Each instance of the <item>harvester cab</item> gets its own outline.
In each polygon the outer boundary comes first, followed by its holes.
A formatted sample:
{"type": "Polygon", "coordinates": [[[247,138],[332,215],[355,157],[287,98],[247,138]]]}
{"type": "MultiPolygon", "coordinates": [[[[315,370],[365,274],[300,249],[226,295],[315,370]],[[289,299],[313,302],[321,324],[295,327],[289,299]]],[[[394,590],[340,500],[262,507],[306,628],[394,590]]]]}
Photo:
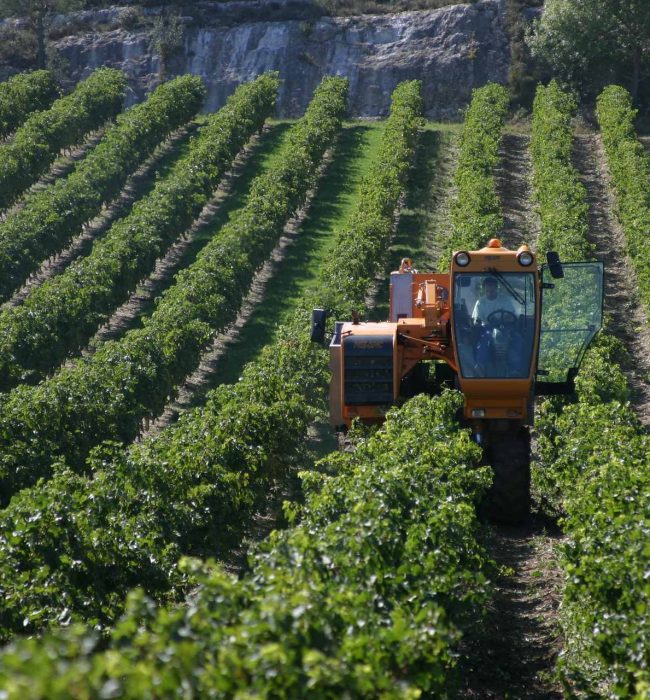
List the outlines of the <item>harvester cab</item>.
{"type": "MultiPolygon", "coordinates": [[[[463,419],[471,428],[475,440],[484,446],[487,460],[496,469],[491,504],[506,519],[521,519],[528,511],[530,438],[528,428],[533,423],[533,403],[535,395],[572,393],[573,381],[587,347],[603,324],[603,264],[598,262],[561,263],[556,253],[549,253],[543,266],[526,245],[515,251],[504,248],[499,240],[493,238],[483,250],[454,252],[448,273],[420,273],[407,258],[390,277],[390,310],[387,322],[337,321],[330,345],[330,423],[343,431],[355,418],[367,423],[382,422],[389,408],[420,392],[436,393],[443,386],[455,387],[465,395],[463,419]]],[[[316,341],[324,335],[324,310],[314,310],[313,337],[316,341]]]]}

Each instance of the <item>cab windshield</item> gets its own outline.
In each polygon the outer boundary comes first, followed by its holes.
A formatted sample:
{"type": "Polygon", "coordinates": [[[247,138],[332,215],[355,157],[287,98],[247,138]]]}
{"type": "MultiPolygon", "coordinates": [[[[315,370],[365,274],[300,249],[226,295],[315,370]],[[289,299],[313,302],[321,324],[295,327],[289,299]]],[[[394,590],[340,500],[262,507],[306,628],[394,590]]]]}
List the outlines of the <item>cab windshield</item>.
{"type": "Polygon", "coordinates": [[[494,272],[456,273],[454,277],[454,330],[458,359],[462,376],[466,378],[528,378],[530,371],[534,347],[535,327],[535,290],[533,273],[494,272]]]}

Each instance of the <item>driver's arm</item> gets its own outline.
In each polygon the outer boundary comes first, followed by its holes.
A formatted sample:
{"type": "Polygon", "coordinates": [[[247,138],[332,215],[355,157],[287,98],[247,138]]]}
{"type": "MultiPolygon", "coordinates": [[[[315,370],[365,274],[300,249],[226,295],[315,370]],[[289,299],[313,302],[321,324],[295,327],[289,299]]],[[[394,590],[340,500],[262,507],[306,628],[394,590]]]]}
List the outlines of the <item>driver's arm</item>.
{"type": "Polygon", "coordinates": [[[475,303],[471,318],[472,318],[472,322],[476,325],[480,323],[482,319],[481,318],[481,308],[480,304],[481,300],[479,298],[475,303]]]}

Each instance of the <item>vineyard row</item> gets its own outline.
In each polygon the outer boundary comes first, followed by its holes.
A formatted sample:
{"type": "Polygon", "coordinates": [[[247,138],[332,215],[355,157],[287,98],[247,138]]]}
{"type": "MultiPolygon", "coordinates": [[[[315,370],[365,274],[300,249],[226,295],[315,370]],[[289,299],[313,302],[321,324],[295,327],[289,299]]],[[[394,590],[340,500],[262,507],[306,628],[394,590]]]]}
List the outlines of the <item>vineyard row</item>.
{"type": "Polygon", "coordinates": [[[647,309],[650,310],[650,248],[648,244],[648,233],[650,229],[650,161],[643,146],[637,139],[634,123],[638,111],[634,109],[630,94],[621,86],[608,86],[598,98],[597,115],[601,130],[611,176],[617,199],[617,212],[625,234],[627,251],[634,265],[639,294],[647,309]]]}
{"type": "MultiPolygon", "coordinates": [[[[619,364],[625,353],[621,343],[604,332],[587,355],[576,381],[577,398],[572,401],[556,398],[545,401],[540,407],[537,425],[539,458],[533,475],[547,507],[559,511],[568,541],[561,551],[561,563],[565,576],[559,620],[565,641],[559,669],[568,688],[590,695],[596,687],[606,688],[605,694],[615,697],[642,697],[650,686],[650,608],[646,575],[650,554],[650,472],[647,461],[650,450],[650,440],[628,403],[630,390],[619,364]]],[[[545,246],[571,255],[577,249],[588,255],[592,248],[586,236],[588,229],[586,193],[571,165],[572,118],[576,104],[553,83],[547,87],[539,86],[535,102],[533,145],[536,195],[540,205],[545,246]]]]}
{"type": "Polygon", "coordinates": [[[588,207],[585,188],[571,162],[573,143],[572,119],[577,105],[573,96],[561,90],[556,82],[552,81],[548,86],[537,91],[534,103],[531,148],[533,163],[533,193],[541,223],[541,231],[537,245],[538,253],[544,254],[547,250],[556,250],[564,260],[589,260],[593,254],[593,245],[588,242],[588,207]]]}
{"type": "MultiPolygon", "coordinates": [[[[0,388],[6,389],[26,379],[39,379],[85,345],[98,326],[109,318],[112,311],[127,299],[141,279],[151,272],[157,260],[174,240],[197,218],[204,204],[240,150],[271,113],[275,98],[272,80],[262,79],[236,93],[224,108],[217,113],[190,143],[189,152],[175,164],[168,175],[158,180],[150,194],[135,204],[130,214],[114,224],[104,237],[95,243],[89,255],[71,264],[67,270],[34,290],[22,305],[0,314],[0,388]]],[[[157,113],[164,122],[155,138],[163,137],[172,128],[192,116],[191,110],[198,109],[203,91],[200,79],[187,76],[164,85],[144,104],[151,106],[137,117],[142,129],[157,113]],[[185,105],[184,114],[179,114],[176,105],[180,102],[185,105]]]]}
{"type": "Polygon", "coordinates": [[[0,147],[0,211],[10,206],[24,190],[34,183],[48,168],[62,149],[79,143],[84,136],[118,114],[122,108],[126,85],[126,78],[120,71],[102,68],[96,71],[78,85],[72,93],[55,101],[49,109],[32,114],[15,133],[11,142],[0,147]]]}
{"type": "Polygon", "coordinates": [[[21,73],[10,78],[0,84],[0,138],[5,138],[19,126],[34,112],[47,109],[57,96],[57,88],[55,80],[50,72],[43,70],[28,73],[21,73]]]}
{"type": "Polygon", "coordinates": [[[495,178],[495,169],[499,162],[499,150],[509,103],[508,91],[504,86],[489,84],[473,91],[472,99],[466,114],[454,183],[457,191],[451,210],[451,219],[453,234],[441,254],[441,264],[448,266],[453,250],[473,250],[481,247],[491,238],[500,236],[503,226],[503,216],[495,178]]]}

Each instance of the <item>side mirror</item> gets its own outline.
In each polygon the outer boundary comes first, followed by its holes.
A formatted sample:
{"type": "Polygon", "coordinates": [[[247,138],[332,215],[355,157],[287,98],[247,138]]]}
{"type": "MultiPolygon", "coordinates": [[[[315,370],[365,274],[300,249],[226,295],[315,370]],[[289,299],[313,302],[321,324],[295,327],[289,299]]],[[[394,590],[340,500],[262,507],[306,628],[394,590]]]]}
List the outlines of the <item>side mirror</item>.
{"type": "Polygon", "coordinates": [[[559,253],[552,251],[548,251],[546,256],[547,260],[548,267],[552,277],[555,279],[559,279],[564,278],[564,272],[560,260],[559,253]]]}
{"type": "Polygon", "coordinates": [[[323,309],[314,309],[312,313],[311,332],[310,337],[311,341],[320,344],[324,343],[327,317],[327,311],[323,309]]]}

